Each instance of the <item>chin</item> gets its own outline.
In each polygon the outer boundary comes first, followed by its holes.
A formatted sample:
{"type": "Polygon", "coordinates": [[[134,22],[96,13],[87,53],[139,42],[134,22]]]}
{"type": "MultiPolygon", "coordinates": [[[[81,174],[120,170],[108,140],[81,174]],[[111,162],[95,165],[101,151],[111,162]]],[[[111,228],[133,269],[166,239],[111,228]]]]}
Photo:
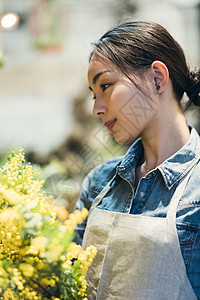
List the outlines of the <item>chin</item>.
{"type": "Polygon", "coordinates": [[[119,144],[123,144],[127,145],[126,144],[128,145],[133,143],[137,138],[135,138],[129,135],[125,135],[119,134],[115,133],[117,134],[113,134],[114,136],[115,141],[119,144]]]}

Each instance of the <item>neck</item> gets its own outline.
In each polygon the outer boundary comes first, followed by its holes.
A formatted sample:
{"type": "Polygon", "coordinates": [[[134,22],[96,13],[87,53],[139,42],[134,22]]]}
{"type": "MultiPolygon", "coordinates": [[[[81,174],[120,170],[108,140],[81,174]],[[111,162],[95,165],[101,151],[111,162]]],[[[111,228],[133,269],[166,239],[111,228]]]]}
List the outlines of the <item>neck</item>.
{"type": "Polygon", "coordinates": [[[154,120],[149,128],[148,132],[143,133],[142,137],[142,141],[144,149],[144,156],[143,160],[142,167],[147,172],[155,168],[168,158],[174,154],[188,142],[190,135],[189,129],[183,113],[178,109],[173,115],[168,113],[168,116],[164,114],[154,122],[154,120]]]}

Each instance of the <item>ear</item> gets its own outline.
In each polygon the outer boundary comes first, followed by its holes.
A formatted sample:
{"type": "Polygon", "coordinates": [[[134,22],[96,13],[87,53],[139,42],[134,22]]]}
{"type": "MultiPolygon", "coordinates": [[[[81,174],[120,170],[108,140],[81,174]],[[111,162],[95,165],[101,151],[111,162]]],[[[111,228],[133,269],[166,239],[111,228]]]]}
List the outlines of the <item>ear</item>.
{"type": "Polygon", "coordinates": [[[169,72],[167,67],[163,62],[159,61],[154,61],[151,66],[151,70],[153,75],[155,84],[155,88],[157,92],[158,93],[162,93],[166,88],[167,84],[169,80],[169,72]]]}

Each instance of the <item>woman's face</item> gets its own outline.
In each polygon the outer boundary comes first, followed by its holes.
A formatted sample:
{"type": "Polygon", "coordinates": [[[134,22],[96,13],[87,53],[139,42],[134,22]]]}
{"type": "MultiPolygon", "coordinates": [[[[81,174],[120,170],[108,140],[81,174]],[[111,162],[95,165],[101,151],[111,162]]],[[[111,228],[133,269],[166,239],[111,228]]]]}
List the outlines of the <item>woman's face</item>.
{"type": "Polygon", "coordinates": [[[130,76],[130,79],[121,72],[120,69],[107,59],[103,59],[94,54],[89,64],[88,74],[89,88],[93,91],[94,99],[93,114],[96,116],[101,118],[104,125],[113,133],[115,140],[119,143],[132,143],[147,130],[156,114],[156,102],[154,101],[155,95],[153,95],[153,80],[147,71],[143,81],[140,76],[130,76]],[[142,92],[133,83],[134,80],[141,88],[142,92]]]}

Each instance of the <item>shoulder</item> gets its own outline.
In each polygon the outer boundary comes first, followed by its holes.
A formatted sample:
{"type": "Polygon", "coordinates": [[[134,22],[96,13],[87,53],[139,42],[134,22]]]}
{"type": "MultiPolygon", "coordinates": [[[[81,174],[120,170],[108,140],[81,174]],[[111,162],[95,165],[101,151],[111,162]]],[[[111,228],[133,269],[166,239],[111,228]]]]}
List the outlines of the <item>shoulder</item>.
{"type": "Polygon", "coordinates": [[[117,157],[110,160],[99,165],[90,171],[90,172],[85,178],[82,184],[81,193],[76,206],[79,210],[83,207],[90,208],[91,204],[96,197],[111,179],[115,176],[118,166],[121,165],[124,167],[130,168],[136,161],[140,155],[143,150],[142,149],[140,139],[134,143],[130,146],[127,152],[124,156],[117,157]]]}
{"type": "Polygon", "coordinates": [[[82,186],[80,196],[76,204],[75,210],[76,209],[81,209],[84,207],[88,209],[89,211],[92,202],[100,192],[112,178],[115,174],[116,172],[116,168],[121,162],[123,158],[124,157],[117,157],[102,164],[98,166],[92,170],[90,172],[85,178],[82,184],[82,186]]]}
{"type": "Polygon", "coordinates": [[[84,181],[85,184],[87,182],[89,190],[92,192],[99,193],[104,187],[112,178],[115,175],[117,166],[120,165],[123,159],[123,156],[119,157],[117,157],[108,161],[103,163],[104,164],[99,165],[90,172],[86,177],[84,181]]]}

